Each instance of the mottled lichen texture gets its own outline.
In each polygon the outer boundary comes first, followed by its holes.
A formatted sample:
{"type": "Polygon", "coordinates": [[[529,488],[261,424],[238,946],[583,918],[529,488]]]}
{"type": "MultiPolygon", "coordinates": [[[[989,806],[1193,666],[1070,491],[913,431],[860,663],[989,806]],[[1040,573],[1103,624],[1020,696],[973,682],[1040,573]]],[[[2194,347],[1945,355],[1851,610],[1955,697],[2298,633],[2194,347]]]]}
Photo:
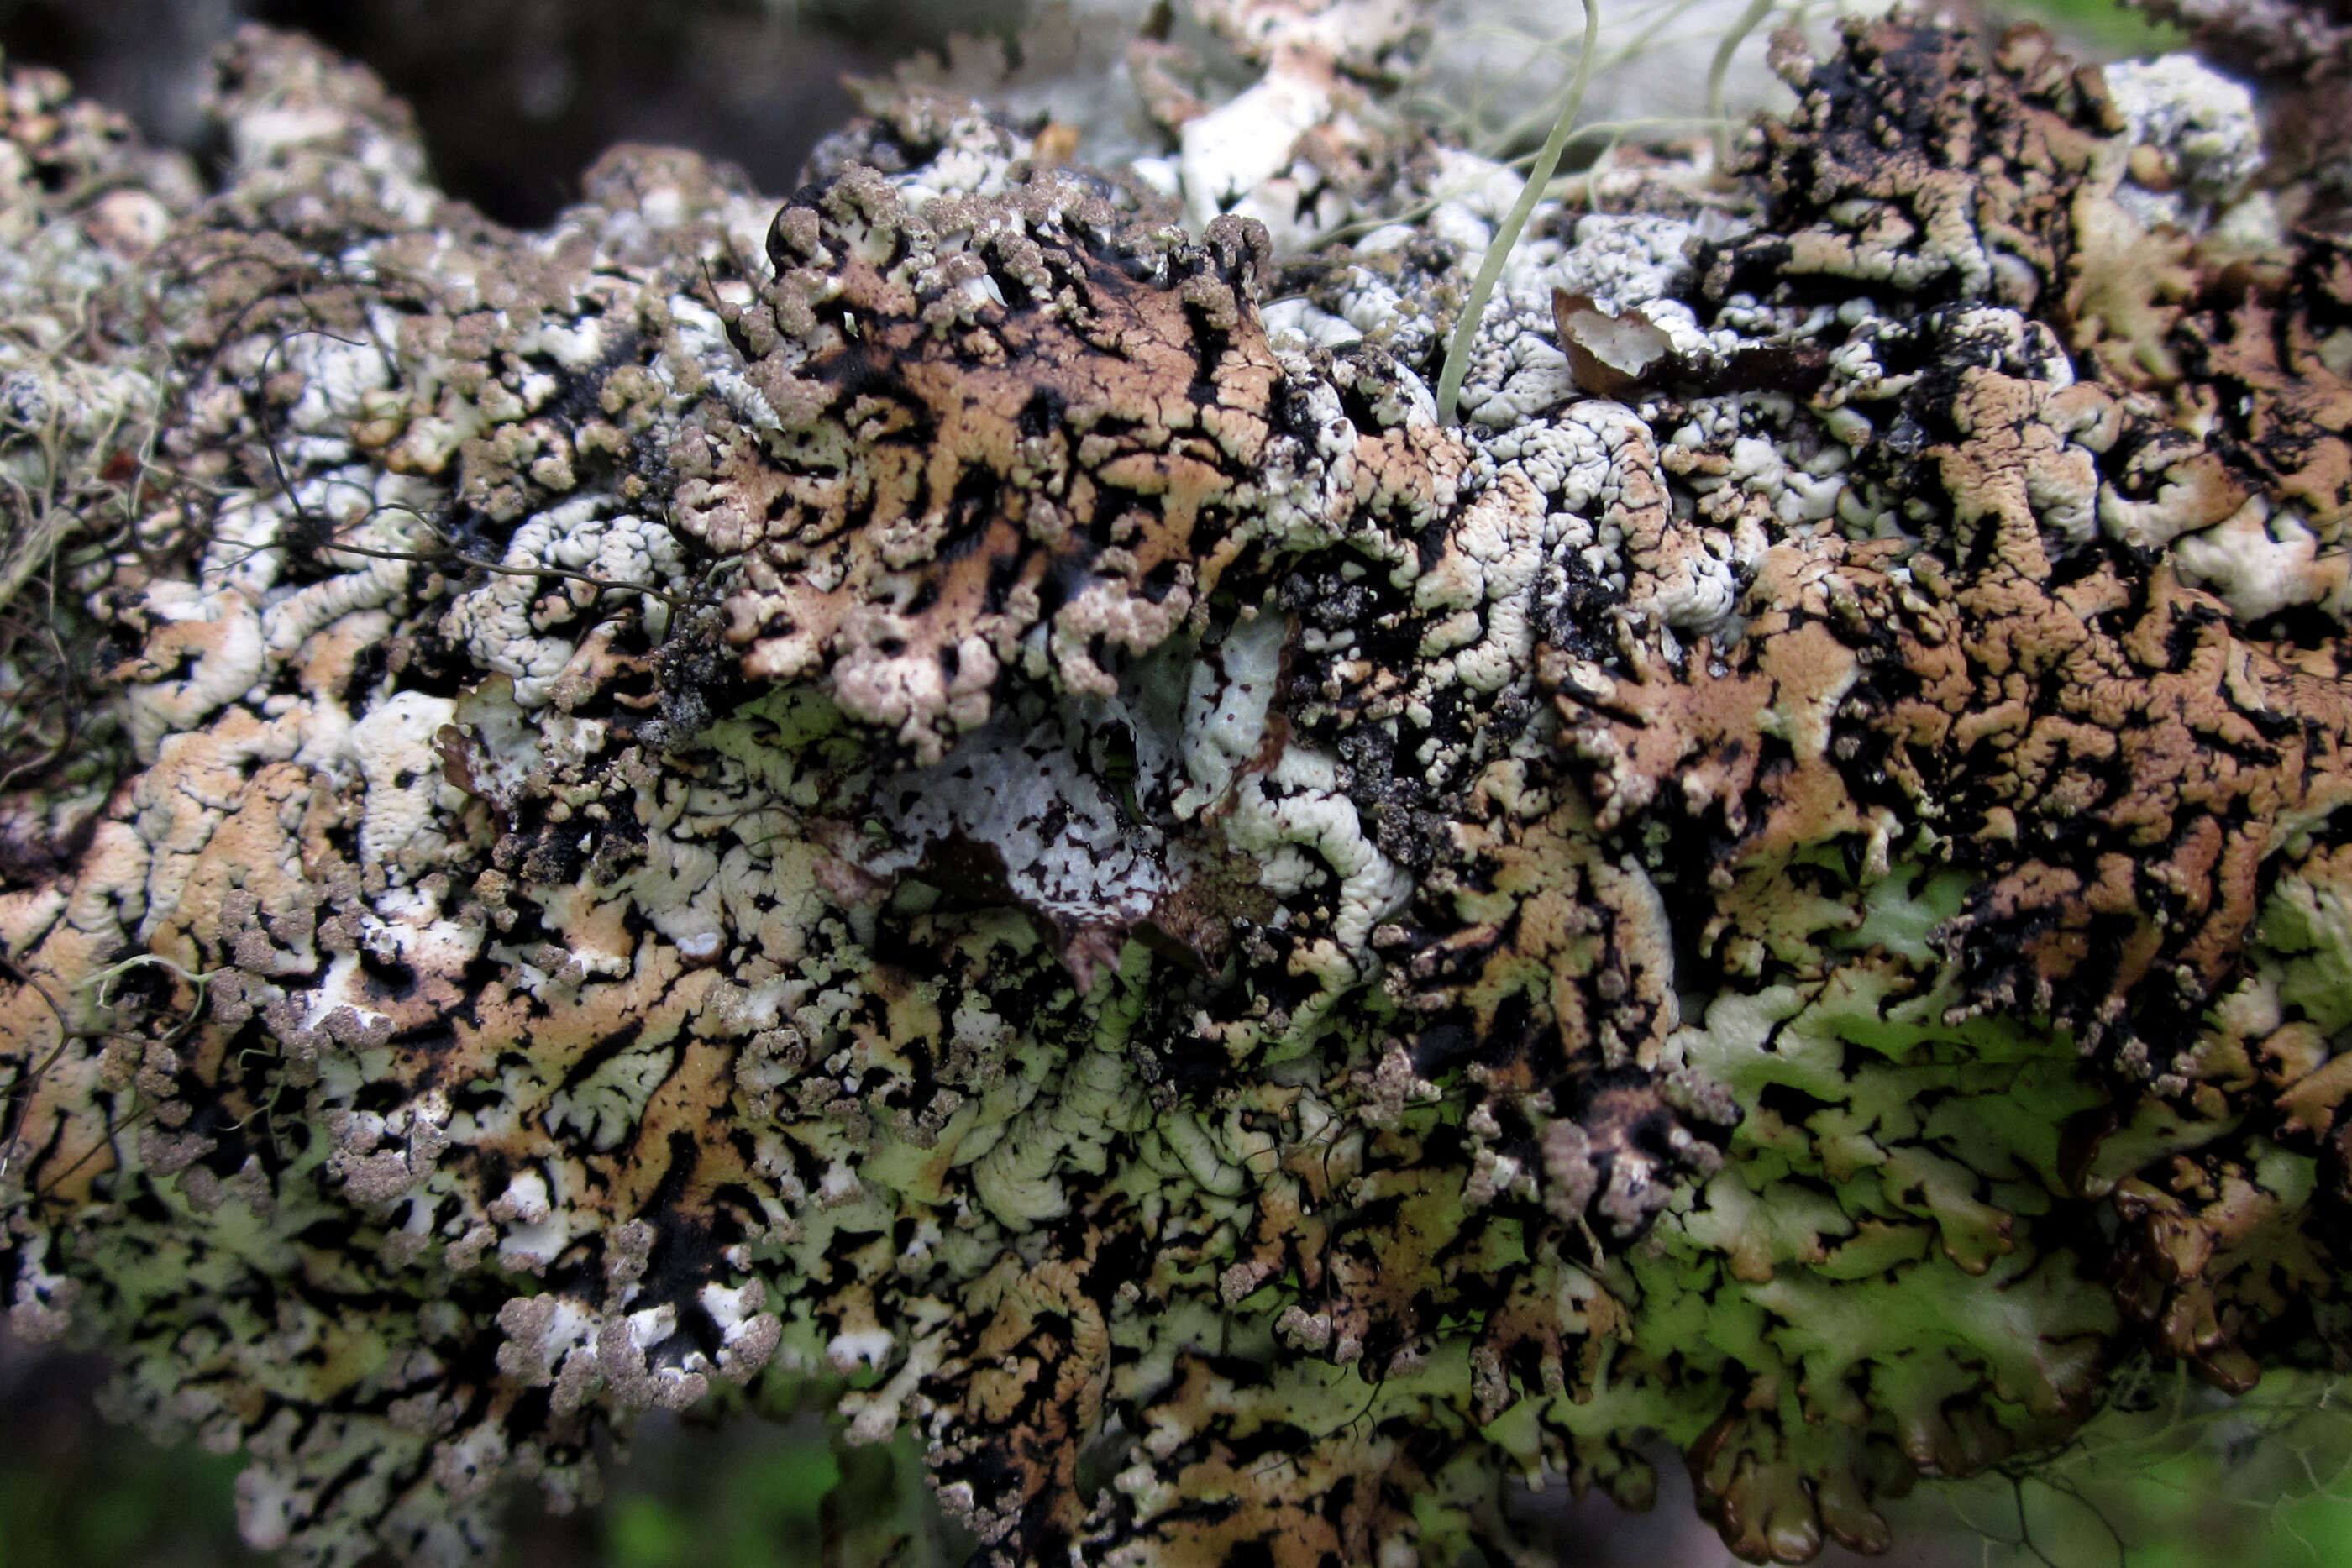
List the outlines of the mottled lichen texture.
{"type": "Polygon", "coordinates": [[[9,78],[0,219],[49,248],[0,286],[101,302],[6,381],[10,409],[47,396],[87,471],[141,474],[130,523],[82,540],[71,588],[110,640],[104,749],[8,779],[0,904],[0,1273],[16,1333],[105,1346],[124,1418],[250,1458],[237,1493],[247,1536],[313,1563],[472,1560],[513,1477],[571,1506],[641,1411],[830,1405],[855,1442],[909,1436],[979,1563],[1406,1564],[1517,1553],[1504,1483],[1528,1476],[1645,1501],[1660,1455],[1680,1452],[1727,1542],[1759,1560],[1887,1543],[1877,1500],[2063,1444],[2129,1368],[2179,1362],[2222,1387],[2346,1359],[2352,1178],[2352,254],[2280,223],[2246,94],[2191,61],[2078,70],[2030,31],[1990,48],[1897,16],[1777,57],[1799,100],[1718,175],[1698,152],[1623,152],[1539,213],[1487,309],[1453,428],[1426,390],[1511,179],[1384,116],[1379,88],[1408,10],[1266,3],[1203,13],[1264,81],[1215,109],[1155,77],[1165,155],[1104,170],[1069,164],[1075,133],[909,88],[827,145],[788,202],[680,152],[617,149],[548,232],[506,233],[436,194],[397,104],[310,45],[251,32],[218,65],[222,173],[207,195],[35,74],[9,78]]]}

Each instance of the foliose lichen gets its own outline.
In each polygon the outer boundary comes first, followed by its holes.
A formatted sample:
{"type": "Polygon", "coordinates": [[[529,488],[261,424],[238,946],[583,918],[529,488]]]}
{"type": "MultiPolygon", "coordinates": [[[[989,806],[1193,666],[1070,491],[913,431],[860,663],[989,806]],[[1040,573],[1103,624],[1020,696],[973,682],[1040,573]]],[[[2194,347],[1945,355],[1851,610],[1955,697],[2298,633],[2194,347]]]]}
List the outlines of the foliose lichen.
{"type": "MultiPolygon", "coordinates": [[[[2352,1186],[2352,764],[2348,287],[2339,238],[2283,231],[2259,173],[2251,104],[2195,63],[2080,70],[2029,29],[1993,50],[1902,16],[1852,26],[1834,54],[1777,51],[1799,107],[1748,135],[1736,193],[1672,148],[1590,172],[1508,259],[1450,428],[1426,389],[1511,182],[1384,114],[1375,79],[1406,33],[1389,7],[1269,4],[1203,11],[1272,86],[1213,110],[1160,94],[1168,155],[1107,171],[1070,163],[1072,134],[916,87],[885,94],[781,204],[688,153],[616,150],[548,232],[504,232],[433,191],[399,106],[310,45],[251,31],[219,64],[228,171],[202,198],[127,164],[105,194],[12,174],[8,222],[53,225],[146,325],[46,349],[75,410],[135,427],[162,487],[76,585],[114,647],[107,712],[134,759],[113,788],[10,778],[0,900],[0,1256],[16,1333],[105,1344],[126,1418],[251,1456],[238,1495],[247,1537],[320,1563],[478,1557],[504,1478],[591,1500],[597,1446],[646,1410],[829,1400],[856,1441],[918,1434],[940,1499],[987,1562],[1404,1563],[1511,1543],[1507,1474],[1649,1498],[1655,1442],[1681,1450],[1727,1542],[1759,1560],[1887,1543],[1879,1500],[2063,1441],[2134,1361],[2168,1357],[2227,1388],[2352,1352],[2339,1235],[2352,1186]],[[1244,161],[1210,115],[1287,126],[1285,154],[1244,161]]],[[[56,144],[13,119],[11,169],[56,144]]]]}

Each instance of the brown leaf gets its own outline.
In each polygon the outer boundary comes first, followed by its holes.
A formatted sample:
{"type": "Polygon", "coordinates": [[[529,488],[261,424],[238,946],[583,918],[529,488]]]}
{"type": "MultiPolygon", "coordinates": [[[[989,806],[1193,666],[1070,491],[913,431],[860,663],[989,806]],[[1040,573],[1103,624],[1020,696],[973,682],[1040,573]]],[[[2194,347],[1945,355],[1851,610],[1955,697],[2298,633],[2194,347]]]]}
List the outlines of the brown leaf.
{"type": "Polygon", "coordinates": [[[1555,288],[1551,306],[1560,347],[1567,355],[1576,387],[1590,395],[1624,401],[1654,374],[1672,370],[1677,362],[1669,337],[1637,308],[1615,316],[1600,308],[1590,297],[1555,288]]]}

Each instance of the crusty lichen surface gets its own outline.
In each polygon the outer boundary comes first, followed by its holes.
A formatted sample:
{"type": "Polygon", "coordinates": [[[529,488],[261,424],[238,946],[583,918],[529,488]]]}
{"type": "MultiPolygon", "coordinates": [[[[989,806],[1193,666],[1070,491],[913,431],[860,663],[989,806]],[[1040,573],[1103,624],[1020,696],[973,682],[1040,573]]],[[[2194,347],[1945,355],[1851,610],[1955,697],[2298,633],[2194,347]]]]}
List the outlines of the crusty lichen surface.
{"type": "Polygon", "coordinates": [[[207,195],[30,74],[10,78],[0,220],[51,248],[0,288],[103,293],[102,327],[6,344],[8,410],[52,407],[84,474],[141,476],[79,538],[70,587],[110,642],[100,745],[9,777],[0,878],[0,1266],[16,1333],[106,1346],[123,1416],[250,1457],[237,1496],[246,1536],[312,1563],[468,1562],[488,1550],[502,1481],[593,1500],[599,1457],[643,1410],[831,1404],[856,1442],[910,1435],[982,1563],[1430,1564],[1516,1551],[1503,1479],[1547,1476],[1643,1502],[1661,1443],[1681,1451],[1727,1543],[1759,1561],[1888,1542],[1877,1500],[2063,1443],[2127,1366],[2179,1361],[2225,1389],[2347,1357],[2352,1090],[2351,277],[2341,239],[2282,226],[2245,95],[2192,62],[2078,70],[2029,30],[1991,49],[1898,16],[1777,57],[1799,107],[1749,134],[1736,172],[1673,148],[1622,156],[1539,211],[1483,319],[1454,428],[1435,419],[1435,363],[1513,182],[1381,109],[1402,7],[1265,4],[1203,8],[1263,81],[1216,110],[1157,98],[1165,154],[1108,170],[1071,163],[1075,133],[910,87],[827,147],[782,203],[684,152],[618,149],[548,232],[504,232],[433,190],[401,108],[310,45],[252,31],[218,63],[226,173],[207,195]]]}

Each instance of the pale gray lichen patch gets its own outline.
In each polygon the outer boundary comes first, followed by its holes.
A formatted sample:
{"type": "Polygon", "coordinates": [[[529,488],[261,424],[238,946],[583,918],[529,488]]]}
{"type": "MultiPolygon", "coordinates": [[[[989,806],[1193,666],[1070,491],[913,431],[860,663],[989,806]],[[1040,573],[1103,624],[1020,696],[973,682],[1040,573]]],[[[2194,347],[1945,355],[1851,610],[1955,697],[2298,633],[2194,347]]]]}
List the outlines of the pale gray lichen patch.
{"type": "Polygon", "coordinates": [[[2105,84],[2124,120],[2131,153],[2131,181],[2117,194],[2144,224],[2170,223],[2200,227],[2246,193],[2263,164],[2262,132],[2251,92],[2243,84],[2221,75],[2189,54],[2174,54],[2148,61],[2119,61],[2102,68],[2105,84]]]}

